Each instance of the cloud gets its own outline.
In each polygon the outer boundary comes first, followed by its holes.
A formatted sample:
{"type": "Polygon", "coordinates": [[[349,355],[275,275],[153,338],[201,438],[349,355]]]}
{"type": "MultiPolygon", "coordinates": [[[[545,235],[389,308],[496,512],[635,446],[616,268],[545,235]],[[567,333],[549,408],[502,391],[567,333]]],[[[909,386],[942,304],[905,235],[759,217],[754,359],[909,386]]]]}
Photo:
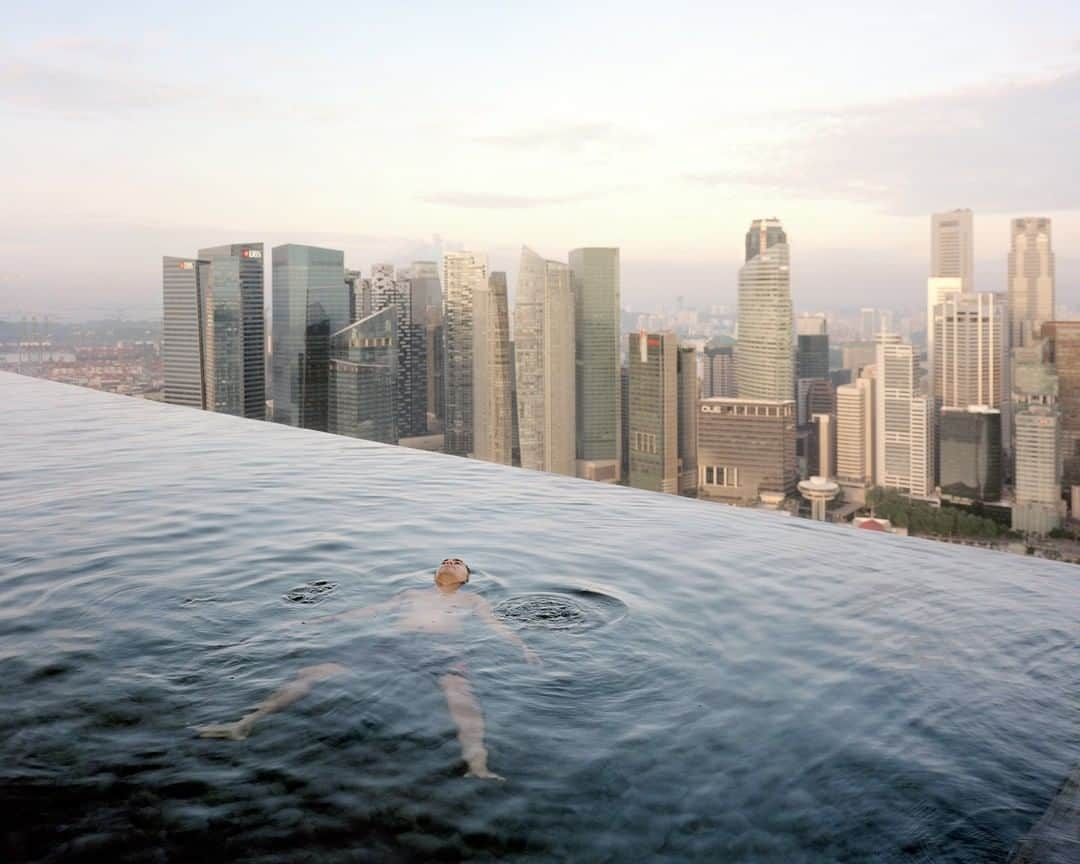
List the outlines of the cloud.
{"type": "Polygon", "coordinates": [[[157,108],[191,100],[199,96],[201,90],[142,80],[135,76],[114,78],[54,65],[22,60],[15,60],[0,64],[0,102],[24,108],[80,113],[110,113],[157,108]]]}
{"type": "Polygon", "coordinates": [[[988,212],[1039,211],[1080,209],[1080,174],[1072,170],[1080,129],[1080,71],[1074,70],[1056,77],[960,90],[926,97],[842,109],[798,111],[776,118],[770,134],[764,135],[750,165],[685,173],[685,181],[713,186],[743,187],[779,195],[862,202],[904,215],[922,213],[945,206],[968,206],[988,212]]]}
{"type": "Polygon", "coordinates": [[[470,139],[475,143],[510,152],[541,151],[555,150],[564,152],[575,153],[594,145],[609,144],[613,146],[623,147],[641,140],[641,135],[607,123],[583,123],[519,131],[507,134],[477,136],[470,139]]]}
{"type": "Polygon", "coordinates": [[[576,203],[598,197],[598,193],[585,193],[557,196],[493,195],[462,193],[450,193],[423,197],[418,199],[426,203],[472,209],[527,209],[537,207],[576,203]]]}

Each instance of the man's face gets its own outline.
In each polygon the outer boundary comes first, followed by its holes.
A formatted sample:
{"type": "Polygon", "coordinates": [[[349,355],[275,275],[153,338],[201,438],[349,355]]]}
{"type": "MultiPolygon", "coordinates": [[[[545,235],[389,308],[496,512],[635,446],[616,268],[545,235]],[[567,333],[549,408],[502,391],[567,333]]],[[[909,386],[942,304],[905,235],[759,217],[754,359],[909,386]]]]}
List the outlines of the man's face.
{"type": "Polygon", "coordinates": [[[463,584],[468,581],[468,569],[463,561],[458,558],[449,558],[442,561],[436,571],[436,581],[442,584],[463,584]]]}

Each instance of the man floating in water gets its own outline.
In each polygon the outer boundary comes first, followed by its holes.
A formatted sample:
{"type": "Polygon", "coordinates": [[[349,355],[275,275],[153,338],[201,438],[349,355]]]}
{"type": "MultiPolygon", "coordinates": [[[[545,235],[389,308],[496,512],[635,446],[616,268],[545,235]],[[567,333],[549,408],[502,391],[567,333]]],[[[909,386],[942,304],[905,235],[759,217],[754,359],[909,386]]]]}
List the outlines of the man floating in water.
{"type": "MultiPolygon", "coordinates": [[[[467,678],[468,668],[459,655],[464,646],[461,637],[464,623],[475,616],[500,636],[521,648],[528,663],[538,665],[539,659],[520,637],[495,617],[489,604],[482,597],[458,590],[469,581],[471,570],[460,558],[447,558],[436,569],[433,588],[406,591],[385,602],[318,619],[309,623],[370,617],[383,613],[398,612],[396,627],[399,632],[414,634],[405,644],[410,652],[416,651],[417,665],[435,673],[448,705],[468,769],[465,776],[492,779],[504,779],[488,769],[484,735],[484,720],[480,705],[467,678]]],[[[257,706],[254,711],[231,723],[194,727],[202,737],[242,740],[248,736],[257,720],[291,705],[305,696],[314,683],[348,671],[337,663],[324,663],[299,670],[295,678],[257,706]]]]}

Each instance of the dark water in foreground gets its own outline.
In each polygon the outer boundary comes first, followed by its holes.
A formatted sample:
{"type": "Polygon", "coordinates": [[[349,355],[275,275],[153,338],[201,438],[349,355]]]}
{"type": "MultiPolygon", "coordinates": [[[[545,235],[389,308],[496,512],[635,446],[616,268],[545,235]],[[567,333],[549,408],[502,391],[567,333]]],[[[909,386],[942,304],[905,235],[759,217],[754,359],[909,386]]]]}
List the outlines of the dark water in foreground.
{"type": "Polygon", "coordinates": [[[833,862],[1005,861],[1080,758],[1080,569],[961,547],[879,536],[211,415],[0,374],[0,688],[0,812],[3,860],[104,860],[396,861],[429,860],[833,862]],[[468,781],[445,704],[431,675],[411,669],[377,620],[289,628],[291,622],[363,605],[428,582],[431,565],[452,553],[478,568],[471,584],[542,657],[543,668],[527,666],[513,647],[479,632],[465,654],[487,718],[491,765],[507,782],[468,781]],[[196,739],[187,726],[236,718],[302,667],[329,660],[351,667],[239,743],[196,739]]]}

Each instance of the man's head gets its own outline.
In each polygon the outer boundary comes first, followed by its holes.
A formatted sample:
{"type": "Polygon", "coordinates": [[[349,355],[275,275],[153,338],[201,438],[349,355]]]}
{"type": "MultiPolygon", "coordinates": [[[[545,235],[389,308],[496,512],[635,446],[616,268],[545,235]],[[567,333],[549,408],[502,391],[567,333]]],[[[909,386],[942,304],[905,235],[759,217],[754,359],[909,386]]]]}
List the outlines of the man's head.
{"type": "Polygon", "coordinates": [[[447,558],[442,561],[435,572],[435,583],[442,588],[455,589],[468,582],[471,571],[467,564],[461,558],[447,558]]]}

